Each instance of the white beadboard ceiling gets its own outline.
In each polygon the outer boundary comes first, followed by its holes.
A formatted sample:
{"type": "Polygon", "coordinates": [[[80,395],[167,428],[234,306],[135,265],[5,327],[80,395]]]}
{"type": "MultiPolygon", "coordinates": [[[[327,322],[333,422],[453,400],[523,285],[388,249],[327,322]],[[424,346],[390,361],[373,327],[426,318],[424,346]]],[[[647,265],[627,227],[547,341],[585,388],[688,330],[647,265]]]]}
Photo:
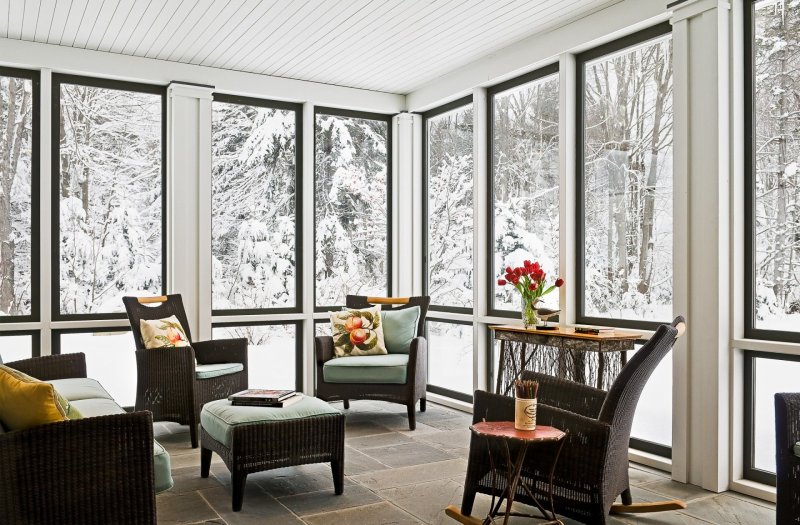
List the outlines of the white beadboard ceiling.
{"type": "Polygon", "coordinates": [[[558,27],[621,0],[0,0],[0,37],[185,63],[400,94],[405,94],[450,71],[530,35],[558,27]]]}

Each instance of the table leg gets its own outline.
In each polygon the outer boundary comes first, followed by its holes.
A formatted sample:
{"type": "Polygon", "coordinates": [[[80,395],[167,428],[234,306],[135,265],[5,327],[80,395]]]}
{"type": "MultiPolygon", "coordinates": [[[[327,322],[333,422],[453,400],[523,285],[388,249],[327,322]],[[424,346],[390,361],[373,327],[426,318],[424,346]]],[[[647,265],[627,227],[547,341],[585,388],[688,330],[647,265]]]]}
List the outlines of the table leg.
{"type": "Polygon", "coordinates": [[[521,472],[528,446],[527,442],[522,443],[515,462],[512,464],[510,452],[507,441],[503,441],[508,465],[511,469],[508,481],[506,510],[503,525],[507,525],[511,515],[511,509],[515,496],[518,484],[520,480],[521,472]]]}
{"type": "Polygon", "coordinates": [[[596,389],[600,389],[605,390],[603,387],[604,375],[605,359],[602,351],[598,352],[598,369],[596,389]]]}

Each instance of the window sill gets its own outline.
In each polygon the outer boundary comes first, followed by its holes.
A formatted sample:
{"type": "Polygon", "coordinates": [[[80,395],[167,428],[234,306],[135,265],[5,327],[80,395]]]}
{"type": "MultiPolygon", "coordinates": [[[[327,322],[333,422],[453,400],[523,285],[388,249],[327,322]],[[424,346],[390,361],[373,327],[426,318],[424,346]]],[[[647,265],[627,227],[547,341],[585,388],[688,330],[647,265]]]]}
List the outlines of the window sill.
{"type": "Polygon", "coordinates": [[[645,452],[635,449],[629,447],[629,461],[640,464],[663,471],[668,473],[672,473],[672,459],[645,452]]]}
{"type": "Polygon", "coordinates": [[[738,479],[730,482],[729,486],[729,490],[741,493],[753,497],[775,503],[776,499],[776,487],[760,483],[746,479],[738,479]]]}

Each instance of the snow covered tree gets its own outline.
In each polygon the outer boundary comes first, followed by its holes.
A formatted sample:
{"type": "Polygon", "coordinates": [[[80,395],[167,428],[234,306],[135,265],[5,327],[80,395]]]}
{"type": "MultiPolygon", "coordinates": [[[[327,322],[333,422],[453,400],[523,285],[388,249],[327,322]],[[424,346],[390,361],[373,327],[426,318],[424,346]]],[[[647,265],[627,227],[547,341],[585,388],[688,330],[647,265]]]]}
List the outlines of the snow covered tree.
{"type": "Polygon", "coordinates": [[[213,309],[257,309],[290,307],[296,304],[296,163],[296,111],[214,101],[213,106],[212,145],[212,205],[213,309]]]}
{"type": "Polygon", "coordinates": [[[347,117],[318,113],[316,117],[315,186],[316,270],[316,305],[321,306],[343,305],[346,294],[385,295],[387,291],[388,271],[388,195],[387,188],[388,162],[388,122],[381,120],[347,117]]]}
{"type": "MultiPolygon", "coordinates": [[[[559,84],[558,75],[551,75],[496,94],[493,98],[493,148],[492,152],[494,196],[494,227],[493,238],[495,278],[500,277],[505,266],[520,266],[526,260],[539,261],[547,274],[554,276],[558,273],[559,247],[559,153],[558,114],[559,84]]],[[[520,309],[520,295],[508,287],[494,286],[494,303],[497,308],[520,309]]]]}
{"type": "Polygon", "coordinates": [[[584,147],[585,311],[588,316],[666,321],[672,317],[672,62],[671,38],[665,37],[609,57],[599,59],[584,65],[584,147]]]}
{"type": "Polygon", "coordinates": [[[121,296],[159,294],[162,290],[162,95],[63,83],[60,88],[60,215],[59,219],[60,269],[53,269],[60,272],[60,311],[64,314],[85,314],[123,311],[121,296]]]}
{"type": "Polygon", "coordinates": [[[31,313],[31,285],[32,279],[31,238],[32,114],[33,110],[32,80],[6,76],[0,76],[0,315],[27,315],[31,313]]]}
{"type": "Polygon", "coordinates": [[[431,118],[427,121],[428,189],[428,252],[427,256],[428,272],[428,291],[433,304],[454,307],[471,307],[473,300],[473,146],[473,111],[472,104],[431,118]]]}
{"type": "Polygon", "coordinates": [[[753,54],[754,58],[754,136],[755,186],[754,235],[756,284],[755,288],[756,324],[757,328],[796,331],[800,312],[800,193],[800,175],[797,170],[800,158],[800,68],[800,5],[797,1],[771,0],[755,3],[753,54]]]}

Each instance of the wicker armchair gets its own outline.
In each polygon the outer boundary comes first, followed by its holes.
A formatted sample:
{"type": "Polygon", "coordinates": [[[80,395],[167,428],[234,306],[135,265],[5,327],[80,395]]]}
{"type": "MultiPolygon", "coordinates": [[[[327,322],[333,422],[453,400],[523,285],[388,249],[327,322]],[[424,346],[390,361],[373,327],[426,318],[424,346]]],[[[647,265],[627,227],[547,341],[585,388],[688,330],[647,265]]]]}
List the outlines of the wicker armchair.
{"type": "Polygon", "coordinates": [[[424,412],[426,408],[427,366],[427,345],[425,337],[425,321],[430,300],[429,296],[420,296],[405,298],[382,298],[348,295],[346,299],[346,306],[350,308],[366,308],[374,304],[389,305],[396,309],[403,309],[420,306],[420,314],[417,335],[410,344],[405,383],[334,383],[325,381],[324,370],[325,363],[334,358],[334,345],[332,336],[319,336],[315,338],[316,368],[316,396],[326,401],[343,400],[345,409],[349,409],[349,400],[354,399],[365,399],[387,401],[406,405],[410,429],[415,431],[416,425],[415,411],[417,401],[420,401],[420,411],[424,412]]]}
{"type": "MultiPolygon", "coordinates": [[[[153,430],[151,414],[144,412],[131,413],[93,417],[44,425],[24,430],[0,433],[0,510],[0,522],[11,525],[66,524],[84,525],[127,524],[156,524],[153,449],[153,430]]],[[[86,377],[86,365],[83,353],[39,357],[5,364],[44,381],[86,377]]]]}
{"type": "Polygon", "coordinates": [[[169,421],[189,425],[192,448],[197,448],[199,416],[201,408],[206,402],[223,398],[248,387],[247,340],[243,338],[205,341],[193,341],[180,294],[149,298],[123,297],[136,346],[137,380],[136,410],[148,410],[152,412],[154,421],[169,421]],[[154,320],[166,318],[175,314],[184,329],[192,346],[175,348],[145,349],[140,329],[140,320],[154,320]],[[198,368],[203,365],[226,364],[242,364],[242,370],[213,377],[198,377],[198,368]]]}
{"type": "Polygon", "coordinates": [[[796,455],[794,446],[800,441],[800,393],[776,393],[775,398],[776,474],[777,489],[776,512],[776,525],[795,525],[800,514],[800,458],[796,455]]]}
{"type": "MultiPolygon", "coordinates": [[[[614,506],[613,512],[635,513],[686,508],[684,503],[676,501],[632,505],[628,476],[628,448],[633,417],[640,394],[653,371],[685,328],[683,317],[677,317],[672,325],[662,325],[625,366],[608,392],[570,381],[534,372],[523,372],[523,378],[540,381],[537,422],[567,431],[568,436],[556,468],[554,479],[554,500],[556,512],[585,523],[605,524],[616,498],[622,496],[622,505],[614,506]]],[[[473,436],[470,446],[469,460],[461,509],[462,516],[471,515],[476,492],[500,494],[505,488],[505,475],[491,476],[489,452],[485,441],[473,436]]],[[[476,391],[474,401],[473,421],[507,421],[514,419],[514,398],[476,391]]],[[[545,502],[550,498],[547,491],[550,459],[540,454],[527,457],[522,474],[538,499],[545,502]]],[[[520,491],[515,498],[518,502],[531,503],[528,495],[520,491]]],[[[503,457],[498,449],[492,453],[494,457],[503,457]]]]}

